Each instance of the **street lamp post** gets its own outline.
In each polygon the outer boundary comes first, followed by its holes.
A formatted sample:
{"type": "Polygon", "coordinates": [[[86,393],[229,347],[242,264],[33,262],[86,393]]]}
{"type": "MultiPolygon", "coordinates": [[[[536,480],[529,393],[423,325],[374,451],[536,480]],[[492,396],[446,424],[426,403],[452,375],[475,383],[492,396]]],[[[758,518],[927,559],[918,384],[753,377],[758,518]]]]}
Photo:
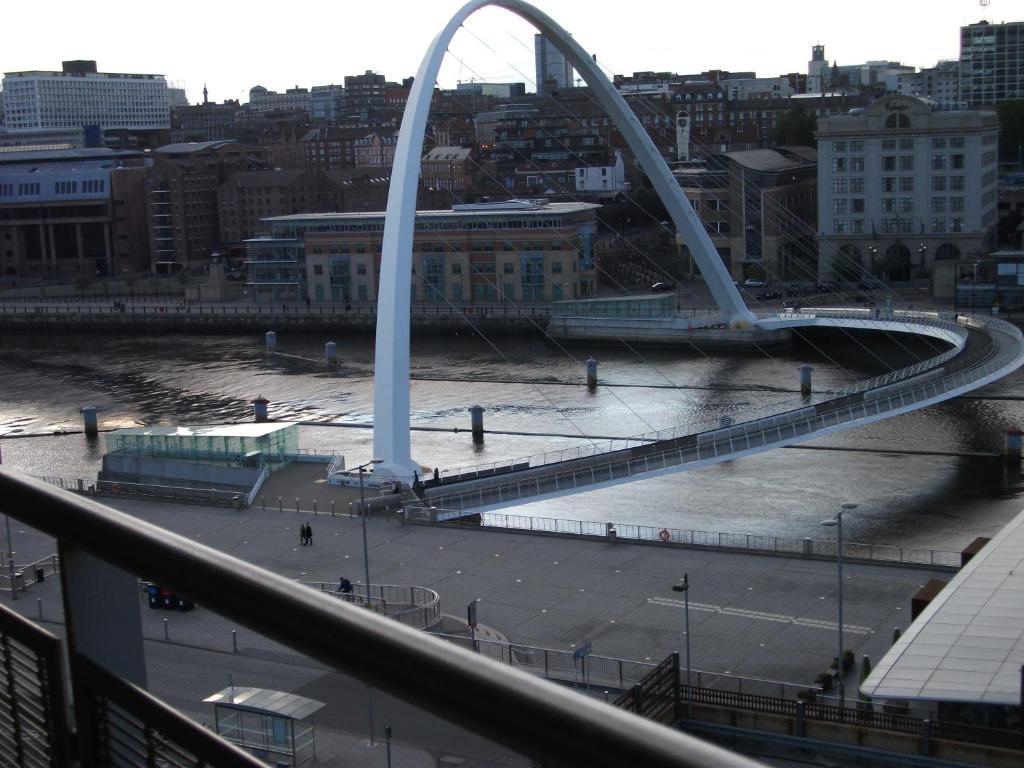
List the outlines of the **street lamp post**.
{"type": "Polygon", "coordinates": [[[837,527],[837,559],[838,581],[838,651],[836,659],[837,669],[837,693],[840,706],[845,706],[844,702],[843,661],[843,585],[842,564],[843,560],[842,527],[842,517],[844,513],[857,508],[858,504],[850,502],[842,502],[840,510],[834,517],[821,522],[824,527],[837,527]]]}
{"type": "MultiPolygon", "coordinates": [[[[360,513],[362,520],[362,530],[364,557],[364,569],[366,589],[365,607],[369,609],[371,605],[370,592],[370,583],[366,521],[367,515],[364,493],[364,474],[367,467],[374,464],[378,464],[384,461],[380,458],[375,458],[355,468],[359,474],[360,502],[360,513]]],[[[367,688],[367,698],[369,729],[369,745],[374,747],[373,703],[372,688],[368,683],[367,688]]]]}
{"type": "Polygon", "coordinates": [[[684,574],[684,576],[680,583],[672,587],[673,591],[678,592],[682,592],[684,596],[684,623],[685,645],[686,681],[687,718],[692,718],[691,668],[690,653],[689,617],[688,600],[688,574],[684,574]]]}
{"type": "Polygon", "coordinates": [[[374,458],[369,461],[361,465],[356,468],[359,474],[360,502],[360,510],[362,521],[362,532],[364,556],[364,569],[366,589],[366,597],[364,605],[368,608],[371,606],[370,585],[370,581],[368,557],[367,529],[366,525],[367,511],[365,506],[364,487],[364,476],[366,468],[371,465],[382,463],[384,459],[378,458],[374,458]]]}

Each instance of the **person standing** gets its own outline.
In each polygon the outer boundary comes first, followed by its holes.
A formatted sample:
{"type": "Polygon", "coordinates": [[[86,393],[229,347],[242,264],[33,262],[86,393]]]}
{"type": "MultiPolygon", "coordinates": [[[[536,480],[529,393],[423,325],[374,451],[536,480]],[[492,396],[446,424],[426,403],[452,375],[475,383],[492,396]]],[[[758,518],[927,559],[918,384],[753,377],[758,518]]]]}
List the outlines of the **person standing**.
{"type": "Polygon", "coordinates": [[[313,535],[311,525],[306,524],[306,541],[309,546],[313,546],[313,535]]]}

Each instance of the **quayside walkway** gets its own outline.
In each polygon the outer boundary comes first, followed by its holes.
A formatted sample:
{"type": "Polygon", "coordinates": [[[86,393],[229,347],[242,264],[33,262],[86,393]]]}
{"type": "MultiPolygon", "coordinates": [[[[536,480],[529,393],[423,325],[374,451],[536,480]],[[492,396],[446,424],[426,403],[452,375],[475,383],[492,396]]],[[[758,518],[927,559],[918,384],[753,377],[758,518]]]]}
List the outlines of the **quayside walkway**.
{"type": "Polygon", "coordinates": [[[517,505],[523,503],[631,481],[637,476],[667,474],[739,458],[875,422],[959,396],[1005,376],[1024,363],[1024,339],[1017,327],[995,318],[934,312],[850,310],[830,309],[782,313],[762,322],[777,327],[815,327],[851,328],[925,335],[946,342],[948,349],[919,363],[835,392],[822,393],[748,413],[738,418],[669,429],[619,440],[595,442],[587,446],[474,467],[441,471],[439,481],[426,481],[421,504],[438,509],[441,518],[517,505]]]}

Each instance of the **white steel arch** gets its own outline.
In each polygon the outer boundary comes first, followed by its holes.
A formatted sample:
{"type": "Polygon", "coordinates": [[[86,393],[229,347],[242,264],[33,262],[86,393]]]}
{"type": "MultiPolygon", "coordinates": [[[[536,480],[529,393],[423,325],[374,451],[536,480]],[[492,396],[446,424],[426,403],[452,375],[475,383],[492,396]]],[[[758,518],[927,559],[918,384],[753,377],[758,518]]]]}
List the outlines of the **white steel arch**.
{"type": "Polygon", "coordinates": [[[443,57],[456,32],[468,17],[485,6],[499,6],[531,22],[567,59],[590,87],[595,98],[614,121],[667,209],[681,237],[693,255],[724,320],[734,326],[753,324],[756,318],[746,306],[714,246],[651,139],[627,104],[587,52],[553,19],[522,0],[472,0],[461,8],[431,43],[418,70],[405,108],[392,171],[383,237],[376,334],[374,393],[374,456],[383,459],[375,474],[410,481],[418,467],[411,459],[409,378],[411,274],[413,241],[420,162],[431,99],[443,57]]]}

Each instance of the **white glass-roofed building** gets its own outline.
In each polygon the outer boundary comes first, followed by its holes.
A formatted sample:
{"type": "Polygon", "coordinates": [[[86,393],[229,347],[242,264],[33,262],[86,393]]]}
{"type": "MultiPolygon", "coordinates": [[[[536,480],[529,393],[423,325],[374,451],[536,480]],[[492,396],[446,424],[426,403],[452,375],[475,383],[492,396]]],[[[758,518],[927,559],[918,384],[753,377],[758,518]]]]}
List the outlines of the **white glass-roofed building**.
{"type": "Polygon", "coordinates": [[[192,426],[159,426],[121,429],[111,432],[107,438],[108,452],[130,453],[135,455],[179,459],[201,459],[205,461],[242,461],[253,465],[284,462],[298,453],[298,425],[291,423],[253,423],[249,424],[192,426]]]}

